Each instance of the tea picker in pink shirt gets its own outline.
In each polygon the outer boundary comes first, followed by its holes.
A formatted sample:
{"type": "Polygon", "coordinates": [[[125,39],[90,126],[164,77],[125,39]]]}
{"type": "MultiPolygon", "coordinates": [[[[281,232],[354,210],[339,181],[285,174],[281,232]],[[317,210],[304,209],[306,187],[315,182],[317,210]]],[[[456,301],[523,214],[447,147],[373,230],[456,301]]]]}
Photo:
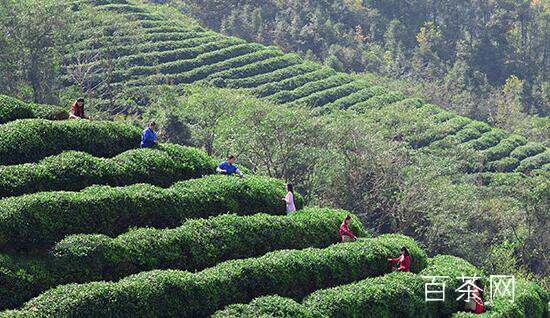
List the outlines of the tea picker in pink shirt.
{"type": "Polygon", "coordinates": [[[291,213],[291,212],[295,212],[296,210],[294,202],[293,186],[291,183],[287,183],[285,188],[286,188],[287,193],[286,196],[281,200],[284,200],[286,204],[286,209],[287,215],[291,213]]]}

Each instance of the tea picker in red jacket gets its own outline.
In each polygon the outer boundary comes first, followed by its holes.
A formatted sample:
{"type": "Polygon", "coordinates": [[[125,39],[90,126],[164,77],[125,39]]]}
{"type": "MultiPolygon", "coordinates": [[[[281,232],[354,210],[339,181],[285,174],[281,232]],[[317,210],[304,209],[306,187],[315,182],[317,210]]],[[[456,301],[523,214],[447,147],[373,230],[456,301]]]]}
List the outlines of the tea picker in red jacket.
{"type": "Polygon", "coordinates": [[[395,271],[410,272],[410,265],[411,261],[410,256],[408,250],[404,245],[401,249],[401,256],[396,258],[391,258],[387,260],[392,264],[396,263],[398,266],[394,268],[395,271]]]}
{"type": "Polygon", "coordinates": [[[85,115],[84,110],[84,98],[78,98],[73,104],[70,111],[69,115],[69,119],[91,119],[85,115]]]}
{"type": "Polygon", "coordinates": [[[343,221],[339,229],[339,234],[341,238],[341,242],[345,242],[346,240],[350,240],[354,241],[356,240],[356,236],[349,230],[349,223],[351,219],[351,215],[347,215],[343,221]]]}

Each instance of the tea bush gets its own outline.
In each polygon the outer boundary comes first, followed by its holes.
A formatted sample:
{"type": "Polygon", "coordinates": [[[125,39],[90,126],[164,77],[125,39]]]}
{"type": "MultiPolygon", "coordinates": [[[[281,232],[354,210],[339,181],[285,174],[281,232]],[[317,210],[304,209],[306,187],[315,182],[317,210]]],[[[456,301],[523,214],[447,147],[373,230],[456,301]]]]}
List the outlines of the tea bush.
{"type": "MultiPolygon", "coordinates": [[[[241,215],[248,215],[263,212],[278,214],[285,214],[285,204],[281,199],[284,195],[284,185],[281,180],[259,177],[242,178],[214,175],[212,176],[179,182],[167,189],[145,184],[132,185],[123,187],[95,186],[89,187],[79,192],[43,192],[0,200],[0,247],[8,249],[24,250],[48,247],[68,234],[89,233],[100,233],[108,235],[117,235],[132,226],[176,227],[189,218],[204,217],[226,213],[235,213],[241,215]]],[[[296,204],[299,209],[303,204],[303,197],[296,195],[296,204]]]]}
{"type": "Polygon", "coordinates": [[[21,119],[0,125],[0,165],[5,165],[31,162],[69,150],[74,150],[86,152],[95,156],[106,157],[111,157],[127,150],[139,147],[141,132],[139,128],[118,122],[79,120],[55,121],[40,119],[21,119]]]}
{"type": "MultiPolygon", "coordinates": [[[[249,216],[223,215],[207,219],[188,220],[181,226],[174,229],[156,229],[150,228],[133,230],[115,238],[102,235],[90,235],[80,234],[70,236],[57,243],[52,252],[56,263],[64,272],[75,277],[70,281],[85,281],[109,279],[115,279],[146,270],[166,268],[194,271],[206,268],[225,260],[258,256],[278,249],[300,249],[310,247],[325,247],[339,241],[338,227],[348,212],[339,210],[310,208],[293,213],[289,217],[260,214],[249,216]]],[[[357,236],[365,236],[365,231],[360,221],[354,215],[350,228],[357,236]]]]}

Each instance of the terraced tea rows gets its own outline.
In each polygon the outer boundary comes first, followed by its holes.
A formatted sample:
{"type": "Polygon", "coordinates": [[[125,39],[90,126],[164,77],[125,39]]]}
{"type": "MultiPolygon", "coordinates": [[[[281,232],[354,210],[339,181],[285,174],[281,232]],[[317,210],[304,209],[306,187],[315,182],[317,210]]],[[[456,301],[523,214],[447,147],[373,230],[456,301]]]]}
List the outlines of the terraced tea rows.
{"type": "Polygon", "coordinates": [[[278,296],[269,296],[257,298],[249,304],[230,305],[225,309],[215,313],[212,318],[233,317],[249,318],[265,315],[272,317],[301,317],[305,318],[342,317],[446,317],[516,317],[540,317],[544,315],[545,306],[544,302],[545,293],[543,289],[522,279],[517,282],[519,300],[515,304],[508,301],[496,301],[493,309],[483,314],[455,313],[461,309],[461,303],[455,300],[461,295],[455,290],[460,287],[460,280],[448,280],[445,290],[445,302],[426,302],[424,298],[424,284],[427,280],[421,277],[441,276],[455,277],[479,275],[479,271],[468,262],[452,256],[441,255],[429,260],[429,265],[418,274],[406,273],[392,273],[381,277],[367,278],[355,283],[317,291],[306,297],[301,304],[291,299],[278,296]],[[532,296],[522,299],[528,294],[532,296]]]}
{"type": "MultiPolygon", "coordinates": [[[[18,134],[27,134],[26,126],[52,133],[52,138],[40,138],[21,142],[26,149],[39,149],[32,156],[22,152],[13,154],[4,162],[29,163],[0,166],[4,198],[0,198],[0,309],[10,309],[0,313],[0,317],[204,317],[214,314],[243,317],[275,309],[274,318],[289,312],[293,317],[308,316],[331,317],[339,314],[369,316],[400,313],[405,317],[450,315],[460,310],[463,304],[450,300],[438,306],[423,302],[421,274],[437,275],[470,273],[476,269],[461,259],[437,257],[428,262],[426,254],[411,238],[393,234],[371,238],[355,215],[350,224],[350,229],[360,237],[357,242],[339,244],[338,228],[347,211],[316,208],[302,209],[303,197],[296,195],[297,212],[285,216],[283,181],[250,175],[244,179],[211,175],[215,163],[200,150],[163,143],[155,149],[133,149],[140,129],[120,123],[79,120],[56,122],[44,119],[15,119],[0,126],[6,133],[1,140],[6,144],[18,134]],[[412,273],[391,273],[387,259],[398,255],[402,246],[408,247],[412,260],[412,273]],[[50,149],[47,142],[56,144],[55,155],[42,159],[46,154],[37,154],[40,149],[50,149]],[[410,300],[406,307],[395,306],[403,297],[410,300]],[[260,298],[277,293],[281,297],[260,298]],[[96,138],[88,138],[95,128],[96,138]],[[252,301],[250,305],[232,305],[252,301]]],[[[530,306],[530,317],[541,317],[547,310],[548,294],[533,283],[520,281],[519,304],[497,303],[492,314],[521,317],[521,309],[530,306]]]]}
{"type": "Polygon", "coordinates": [[[205,317],[228,304],[250,301],[254,297],[272,293],[295,297],[303,297],[315,290],[346,283],[369,276],[381,275],[388,271],[387,260],[389,255],[398,254],[401,246],[405,245],[410,249],[412,257],[415,261],[412,268],[417,271],[425,266],[426,257],[423,251],[410,239],[400,236],[386,236],[347,244],[337,244],[323,249],[285,250],[273,252],[257,258],[227,261],[197,273],[192,273],[174,270],[157,270],[133,275],[114,283],[99,282],[76,285],[66,285],[52,289],[27,303],[21,310],[52,316],[60,314],[75,316],[85,315],[94,316],[110,316],[135,317],[152,316],[175,317],[205,317]]]}
{"type": "Polygon", "coordinates": [[[65,151],[58,155],[51,156],[34,163],[5,166],[0,166],[0,198],[23,195],[34,192],[55,191],[78,191],[92,185],[126,186],[127,185],[146,182],[163,187],[168,187],[177,181],[190,179],[213,173],[215,169],[215,162],[203,152],[193,148],[169,144],[161,144],[155,149],[131,149],[112,158],[105,158],[95,157],[85,152],[73,151],[65,151]]]}
{"type": "MultiPolygon", "coordinates": [[[[136,40],[133,33],[107,34],[103,40],[84,36],[77,46],[81,49],[66,56],[67,64],[71,64],[79,54],[89,54],[102,51],[105,57],[114,62],[114,72],[110,75],[114,87],[139,87],[138,91],[155,85],[206,82],[217,86],[241,89],[251,94],[275,103],[287,103],[293,106],[313,107],[325,112],[340,109],[351,109],[378,122],[387,123],[388,135],[402,139],[416,149],[425,149],[432,153],[451,147],[471,149],[473,165],[466,172],[518,172],[530,174],[547,172],[550,166],[550,154],[542,144],[531,144],[524,137],[512,135],[476,121],[447,112],[436,106],[424,104],[421,100],[407,98],[402,94],[382,86],[374,86],[363,77],[344,74],[302,59],[294,54],[284,54],[277,49],[223,36],[201,28],[191,23],[178,23],[178,19],[153,11],[151,6],[135,4],[131,1],[82,1],[93,4],[97,10],[110,12],[138,26],[145,36],[136,40]],[[389,113],[394,113],[398,109],[401,113],[400,120],[385,120],[389,113]],[[102,48],[101,42],[114,43],[114,48],[102,48]]],[[[89,79],[96,82],[103,80],[104,74],[98,73],[89,79]]],[[[69,75],[65,79],[65,85],[71,85],[71,79],[69,75]]],[[[189,20],[181,14],[181,20],[189,20]]]]}

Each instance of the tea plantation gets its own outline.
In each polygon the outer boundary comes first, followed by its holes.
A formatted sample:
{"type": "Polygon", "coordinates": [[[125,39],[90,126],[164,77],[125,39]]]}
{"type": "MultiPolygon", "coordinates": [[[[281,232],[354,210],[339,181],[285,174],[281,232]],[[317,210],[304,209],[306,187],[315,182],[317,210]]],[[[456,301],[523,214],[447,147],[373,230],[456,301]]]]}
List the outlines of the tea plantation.
{"type": "MultiPolygon", "coordinates": [[[[297,212],[286,216],[284,181],[250,174],[244,179],[215,175],[216,161],[200,149],[165,143],[149,149],[139,149],[141,129],[121,122],[107,121],[69,120],[66,108],[52,105],[30,104],[0,94],[0,317],[376,317],[474,317],[462,311],[465,303],[457,300],[460,275],[470,275],[489,276],[467,261],[450,255],[428,256],[420,245],[409,237],[398,234],[372,236],[355,215],[349,228],[360,238],[355,242],[339,243],[338,227],[348,212],[336,209],[304,206],[305,199],[296,195],[297,212]],[[444,302],[425,302],[423,276],[449,276],[444,302]],[[397,257],[405,245],[412,256],[411,273],[393,273],[387,259],[397,257]]],[[[465,152],[469,160],[463,174],[481,178],[489,184],[494,176],[522,177],[550,172],[550,153],[545,145],[448,111],[374,83],[366,76],[345,74],[270,47],[222,35],[200,27],[183,14],[129,0],[86,0],[70,2],[70,9],[83,16],[77,23],[81,33],[64,56],[63,64],[92,69],[112,62],[108,72],[91,73],[88,85],[98,85],[99,107],[112,105],[113,92],[120,89],[139,100],[140,92],[166,85],[181,87],[196,83],[232,88],[274,103],[312,109],[319,114],[347,109],[382,126],[384,137],[405,142],[413,150],[436,156],[446,150],[465,152]],[[108,77],[110,82],[105,88],[99,84],[108,77]],[[85,18],[90,12],[96,16],[92,21],[85,18]],[[117,29],[110,25],[116,19],[117,29]]],[[[548,317],[549,292],[529,279],[517,278],[515,303],[496,299],[481,317],[548,317]]],[[[69,66],[61,81],[66,89],[77,84],[69,66]]]]}
{"type": "MultiPolygon", "coordinates": [[[[176,12],[168,14],[152,5],[145,5],[129,0],[92,0],[75,2],[72,9],[78,12],[89,12],[89,8],[126,23],[128,30],[114,29],[108,25],[112,19],[106,19],[104,25],[96,25],[85,28],[75,46],[65,56],[65,64],[69,66],[63,80],[65,88],[75,84],[70,65],[87,68],[98,67],[107,61],[112,64],[112,73],[96,72],[87,79],[95,86],[107,77],[111,80],[107,88],[99,93],[99,104],[111,105],[113,90],[122,89],[128,94],[135,93],[139,102],[139,92],[165,84],[174,85],[198,83],[202,82],[221,87],[240,89],[247,93],[272,102],[316,109],[321,112],[329,112],[340,109],[350,109],[386,126],[388,139],[401,139],[413,148],[434,154],[445,149],[467,150],[472,161],[465,173],[483,173],[510,172],[530,174],[548,173],[550,166],[550,153],[544,144],[530,142],[521,136],[512,134],[471,119],[457,115],[385,87],[372,84],[368,77],[339,73],[329,68],[304,60],[294,54],[284,54],[278,49],[244,41],[236,38],[224,36],[201,27],[184,15],[176,12]],[[82,63],[82,57],[101,56],[100,58],[82,63]]],[[[84,25],[88,23],[84,18],[78,22],[84,25]]]]}
{"type": "MultiPolygon", "coordinates": [[[[442,255],[430,259],[414,240],[403,235],[391,234],[372,237],[354,215],[349,228],[360,237],[356,242],[339,243],[338,228],[347,211],[324,208],[304,207],[302,196],[296,196],[297,212],[287,216],[281,199],[284,195],[284,181],[251,175],[244,179],[213,175],[216,162],[200,150],[171,144],[162,144],[152,149],[138,149],[139,129],[122,123],[80,120],[64,121],[31,117],[49,110],[52,106],[30,105],[9,98],[12,103],[0,105],[0,113],[25,114],[11,117],[1,124],[3,149],[22,149],[3,152],[0,170],[0,299],[1,317],[209,317],[451,317],[466,317],[462,302],[456,300],[459,281],[448,282],[446,302],[424,302],[424,276],[451,276],[483,274],[471,264],[459,258],[442,255]],[[399,255],[402,246],[407,246],[412,258],[411,273],[392,273],[387,259],[399,255]],[[32,129],[46,131],[56,137],[45,139],[42,134],[26,139],[32,129]],[[18,141],[19,148],[9,148],[9,141],[18,141]],[[26,107],[32,107],[35,112],[26,114],[26,107]],[[88,138],[92,130],[97,138],[88,138]]],[[[548,311],[548,292],[534,283],[519,278],[516,285],[516,302],[496,301],[484,315],[492,317],[543,317],[548,311]]]]}

